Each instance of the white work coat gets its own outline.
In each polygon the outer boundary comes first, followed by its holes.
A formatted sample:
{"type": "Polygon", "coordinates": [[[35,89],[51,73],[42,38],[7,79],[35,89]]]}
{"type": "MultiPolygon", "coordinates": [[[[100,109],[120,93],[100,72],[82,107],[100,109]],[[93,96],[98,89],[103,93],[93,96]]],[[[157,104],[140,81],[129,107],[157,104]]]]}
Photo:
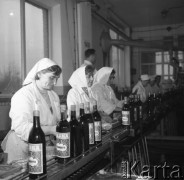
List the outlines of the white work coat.
{"type": "Polygon", "coordinates": [[[76,117],[78,118],[80,114],[79,110],[80,108],[80,103],[84,103],[84,104],[88,102],[90,103],[90,109],[92,112],[94,100],[93,96],[91,92],[91,89],[87,86],[87,82],[85,74],[85,66],[83,66],[74,71],[73,73],[69,80],[70,81],[68,81],[72,88],[69,91],[67,95],[67,99],[68,113],[68,120],[70,120],[71,109],[71,105],[76,105],[76,117]],[[88,94],[87,95],[83,89],[84,88],[86,88],[88,90],[88,94]]]}
{"type": "Polygon", "coordinates": [[[145,102],[147,98],[146,95],[146,91],[144,87],[143,86],[141,81],[137,81],[139,82],[133,87],[132,92],[133,93],[139,94],[140,96],[140,100],[143,102],[145,102]]]}
{"type": "Polygon", "coordinates": [[[50,99],[51,104],[53,113],[52,114],[49,106],[46,101],[40,93],[35,83],[35,75],[40,71],[57,64],[55,62],[47,58],[44,58],[37,62],[28,74],[23,84],[26,85],[19,90],[15,93],[11,100],[11,108],[9,114],[12,121],[11,129],[7,135],[4,139],[1,145],[4,152],[8,153],[8,158],[7,162],[9,163],[16,160],[24,159],[28,159],[28,143],[27,143],[30,131],[33,125],[33,111],[35,108],[35,101],[38,105],[38,109],[40,112],[40,126],[55,126],[60,119],[60,103],[58,95],[52,90],[48,91],[48,95],[50,99]]]}
{"type": "Polygon", "coordinates": [[[57,123],[60,119],[60,107],[59,98],[57,94],[53,91],[48,92],[52,107],[53,111],[53,113],[52,114],[48,105],[41,95],[34,83],[32,83],[28,85],[23,87],[18,91],[14,95],[11,100],[11,107],[9,115],[12,121],[11,128],[11,130],[5,138],[2,144],[2,147],[5,152],[8,153],[8,163],[14,160],[23,159],[27,158],[28,154],[28,145],[27,143],[30,131],[33,125],[33,111],[35,107],[35,101],[37,101],[39,112],[40,110],[40,125],[43,126],[49,126],[56,125],[57,123]]]}
{"type": "Polygon", "coordinates": [[[110,86],[107,85],[107,83],[109,79],[109,77],[113,69],[114,68],[108,67],[102,67],[95,75],[95,82],[92,87],[91,89],[93,94],[93,97],[97,100],[98,110],[101,111],[105,112],[106,114],[110,114],[114,111],[116,107],[118,107],[122,108],[123,104],[123,101],[120,101],[117,99],[113,90],[110,86]]]}

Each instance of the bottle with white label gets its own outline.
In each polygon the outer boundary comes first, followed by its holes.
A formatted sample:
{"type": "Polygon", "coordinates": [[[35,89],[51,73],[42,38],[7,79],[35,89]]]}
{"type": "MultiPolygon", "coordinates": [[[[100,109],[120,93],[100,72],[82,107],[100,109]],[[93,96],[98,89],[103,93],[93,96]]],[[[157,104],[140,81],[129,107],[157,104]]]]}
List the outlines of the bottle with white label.
{"type": "Polygon", "coordinates": [[[95,140],[95,144],[97,145],[101,143],[102,141],[102,126],[101,117],[97,109],[97,103],[98,102],[94,101],[93,108],[93,112],[92,116],[93,114],[94,126],[95,140]]]}
{"type": "Polygon", "coordinates": [[[89,146],[90,148],[94,146],[95,144],[94,128],[94,124],[92,114],[90,112],[90,104],[88,101],[85,105],[85,118],[88,123],[89,134],[88,138],[89,136],[89,146]]]}
{"type": "Polygon", "coordinates": [[[71,154],[71,130],[70,125],[66,118],[66,106],[67,105],[63,104],[60,106],[61,110],[61,119],[59,123],[57,124],[56,129],[56,155],[59,163],[65,164],[69,159],[71,154]]]}
{"type": "Polygon", "coordinates": [[[130,124],[130,109],[128,103],[128,97],[125,97],[124,100],[124,105],[122,111],[122,125],[126,127],[127,128],[129,128],[130,124]]]}
{"type": "Polygon", "coordinates": [[[33,126],[30,132],[28,140],[28,144],[29,158],[28,164],[29,168],[29,178],[32,179],[36,179],[41,176],[42,176],[47,173],[46,166],[46,148],[45,135],[40,125],[40,113],[38,109],[36,108],[37,109],[33,111],[33,126]]]}

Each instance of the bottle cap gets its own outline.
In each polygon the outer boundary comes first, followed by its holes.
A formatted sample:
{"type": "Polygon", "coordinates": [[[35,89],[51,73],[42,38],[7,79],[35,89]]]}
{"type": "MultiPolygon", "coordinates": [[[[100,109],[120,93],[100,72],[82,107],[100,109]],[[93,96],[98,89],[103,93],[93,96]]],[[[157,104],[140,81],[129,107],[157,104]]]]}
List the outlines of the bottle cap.
{"type": "Polygon", "coordinates": [[[75,111],[76,109],[76,105],[71,105],[71,111],[75,111]]]}
{"type": "Polygon", "coordinates": [[[33,116],[40,116],[40,112],[38,110],[34,110],[33,112],[33,116]]]}

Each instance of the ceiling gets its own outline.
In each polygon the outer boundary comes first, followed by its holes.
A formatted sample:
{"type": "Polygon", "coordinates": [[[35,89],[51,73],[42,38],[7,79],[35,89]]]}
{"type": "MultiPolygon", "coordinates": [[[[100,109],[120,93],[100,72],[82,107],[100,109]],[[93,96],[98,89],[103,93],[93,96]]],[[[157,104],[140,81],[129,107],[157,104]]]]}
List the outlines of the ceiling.
{"type": "Polygon", "coordinates": [[[106,5],[106,7],[110,8],[116,15],[132,28],[137,27],[147,27],[151,26],[162,25],[177,24],[184,23],[184,0],[102,0],[106,5]]]}

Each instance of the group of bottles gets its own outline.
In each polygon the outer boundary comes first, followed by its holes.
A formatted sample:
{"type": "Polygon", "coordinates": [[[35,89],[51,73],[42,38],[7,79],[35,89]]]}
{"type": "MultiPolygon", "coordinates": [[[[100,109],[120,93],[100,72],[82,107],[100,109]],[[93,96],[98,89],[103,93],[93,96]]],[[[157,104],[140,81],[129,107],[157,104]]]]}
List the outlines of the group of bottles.
{"type": "MultiPolygon", "coordinates": [[[[67,111],[66,105],[61,105],[61,118],[60,122],[56,125],[56,150],[57,158],[59,162],[64,163],[70,158],[74,158],[88,151],[90,147],[92,147],[96,145],[100,145],[102,141],[102,135],[101,130],[102,128],[101,117],[97,109],[97,105],[96,102],[93,106],[93,113],[90,112],[90,105],[88,102],[86,105],[86,111],[84,111],[84,104],[80,104],[80,117],[78,121],[76,118],[76,106],[74,105],[71,106],[71,119],[69,123],[67,120],[66,109],[67,111]]],[[[28,157],[29,179],[36,179],[46,174],[47,173],[46,160],[46,146],[45,135],[40,125],[40,113],[38,109],[37,104],[33,113],[33,126],[30,132],[28,140],[28,157]]]]}
{"type": "Polygon", "coordinates": [[[156,113],[157,109],[161,103],[162,101],[162,94],[160,93],[157,94],[153,93],[154,94],[149,93],[148,95],[147,106],[147,113],[148,117],[150,117],[156,113]]]}
{"type": "Polygon", "coordinates": [[[58,162],[64,163],[68,161],[70,158],[74,158],[82,154],[84,155],[86,151],[87,151],[92,147],[101,143],[102,141],[102,135],[101,131],[102,128],[101,117],[98,111],[97,110],[97,106],[96,102],[93,106],[93,113],[90,112],[90,104],[88,103],[86,104],[85,111],[84,110],[84,103],[80,104],[80,116],[78,120],[76,117],[76,106],[74,105],[71,106],[71,118],[70,122],[67,121],[66,114],[66,105],[61,105],[61,120],[58,124],[56,130],[57,135],[56,136],[56,155],[58,159],[58,162]]]}
{"type": "Polygon", "coordinates": [[[127,128],[131,127],[132,126],[137,123],[139,123],[142,118],[142,103],[140,99],[140,95],[133,95],[131,94],[128,99],[127,95],[125,98],[124,96],[124,105],[122,109],[122,125],[126,127],[127,128]]]}

